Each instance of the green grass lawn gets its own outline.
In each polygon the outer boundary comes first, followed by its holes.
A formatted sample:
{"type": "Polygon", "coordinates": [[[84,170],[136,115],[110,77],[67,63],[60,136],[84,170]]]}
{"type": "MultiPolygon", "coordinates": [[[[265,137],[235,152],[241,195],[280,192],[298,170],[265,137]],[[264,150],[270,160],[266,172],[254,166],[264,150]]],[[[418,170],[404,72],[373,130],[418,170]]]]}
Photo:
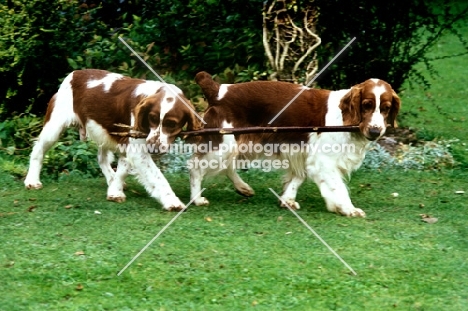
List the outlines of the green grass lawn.
{"type": "MultiPolygon", "coordinates": [[[[119,204],[105,201],[106,184],[103,178],[82,181],[71,178],[47,183],[42,191],[26,191],[17,180],[3,177],[0,192],[0,250],[0,310],[243,310],[247,309],[274,310],[409,310],[465,310],[468,302],[468,276],[466,262],[468,255],[468,231],[465,214],[466,196],[454,193],[467,188],[467,173],[458,171],[440,173],[389,171],[358,171],[349,185],[355,204],[369,213],[366,219],[345,218],[327,212],[318,191],[312,183],[305,184],[298,197],[302,207],[299,213],[359,275],[353,276],[289,211],[277,208],[277,200],[267,188],[271,187],[279,192],[278,174],[244,173],[244,178],[256,188],[257,196],[247,199],[238,196],[227,181],[219,178],[207,182],[206,196],[214,203],[209,207],[191,207],[120,276],[116,275],[176,214],[161,211],[157,203],[149,199],[140,185],[130,179],[127,203],[119,204]],[[434,225],[422,222],[420,216],[423,212],[439,219],[434,225]]],[[[187,176],[171,175],[168,179],[186,203],[189,197],[187,176]]]]}
{"type": "MultiPolygon", "coordinates": [[[[298,200],[302,208],[298,212],[359,275],[354,275],[336,258],[288,211],[277,207],[277,200],[268,188],[280,191],[279,173],[242,172],[243,177],[256,191],[256,196],[247,199],[237,195],[224,178],[206,180],[204,195],[213,203],[208,207],[191,207],[126,270],[118,277],[119,272],[176,214],[162,211],[137,182],[129,178],[126,203],[119,204],[105,201],[106,186],[104,177],[84,180],[74,177],[63,177],[60,181],[44,180],[44,189],[37,191],[26,191],[21,180],[0,172],[0,310],[321,310],[468,310],[468,224],[467,219],[468,173],[465,164],[453,170],[425,171],[388,169],[380,170],[361,170],[354,174],[349,186],[354,204],[368,213],[366,219],[352,219],[328,213],[315,185],[308,181],[299,191],[298,200]],[[421,213],[439,219],[432,224],[421,221],[421,213]]],[[[459,139],[452,147],[459,163],[468,163],[467,115],[468,56],[435,61],[440,74],[429,91],[407,88],[401,95],[403,103],[400,125],[414,127],[425,138],[459,139]]],[[[189,201],[189,184],[187,174],[168,175],[169,182],[183,201],[189,201]]],[[[460,52],[454,37],[446,36],[434,52],[434,56],[460,52]]]]}

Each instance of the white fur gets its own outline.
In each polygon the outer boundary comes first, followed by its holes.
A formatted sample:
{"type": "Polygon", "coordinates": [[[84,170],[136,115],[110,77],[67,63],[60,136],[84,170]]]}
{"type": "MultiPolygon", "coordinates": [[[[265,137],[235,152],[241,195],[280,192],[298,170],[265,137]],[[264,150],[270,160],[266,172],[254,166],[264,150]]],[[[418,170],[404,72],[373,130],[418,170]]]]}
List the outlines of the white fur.
{"type": "Polygon", "coordinates": [[[386,128],[385,120],[384,119],[380,111],[380,96],[386,91],[384,86],[382,85],[374,87],[373,92],[375,95],[375,102],[376,106],[375,110],[372,115],[371,120],[369,124],[370,127],[374,127],[379,128],[382,133],[386,128]]]}
{"type": "Polygon", "coordinates": [[[73,111],[73,96],[71,84],[73,73],[71,73],[65,78],[60,87],[58,92],[54,95],[55,101],[54,108],[49,121],[44,127],[40,134],[38,141],[35,142],[30,158],[30,166],[24,183],[28,189],[38,189],[43,187],[39,177],[44,155],[55,143],[64,129],[72,124],[79,123],[79,119],[73,111]]]}
{"type": "MultiPolygon", "coordinates": [[[[152,159],[150,154],[146,150],[146,148],[135,148],[133,152],[131,147],[126,155],[128,161],[131,165],[131,167],[137,178],[144,186],[148,193],[162,204],[163,208],[168,210],[175,209],[180,209],[185,206],[174,193],[166,179],[152,159]]],[[[130,139],[130,145],[145,144],[145,139],[130,139]]]]}
{"type": "MultiPolygon", "coordinates": [[[[201,190],[201,184],[203,177],[218,174],[224,174],[232,181],[237,191],[243,195],[248,196],[254,195],[254,191],[248,184],[243,181],[237,173],[234,163],[234,161],[238,154],[238,152],[234,135],[224,135],[222,144],[225,146],[235,146],[231,151],[225,152],[221,150],[214,150],[205,154],[201,157],[194,155],[190,161],[196,161],[196,160],[212,162],[218,164],[213,168],[196,166],[194,162],[192,162],[194,168],[190,170],[191,199],[194,199],[194,204],[198,206],[203,205],[208,205],[209,201],[204,197],[198,196],[201,190]]],[[[233,124],[223,121],[222,126],[224,128],[233,128],[233,124]]]]}
{"type": "Polygon", "coordinates": [[[163,83],[156,81],[145,81],[145,82],[138,85],[133,92],[133,96],[137,97],[138,96],[142,95],[149,96],[156,93],[163,85],[163,83]]]}
{"type": "Polygon", "coordinates": [[[325,122],[327,126],[342,126],[343,124],[342,112],[340,108],[339,109],[339,104],[342,97],[346,95],[350,90],[351,89],[346,89],[342,90],[334,91],[330,92],[329,97],[327,103],[328,111],[325,117],[325,122]]]}
{"type": "Polygon", "coordinates": [[[103,85],[104,90],[105,92],[109,92],[111,87],[115,81],[123,78],[124,76],[120,74],[114,73],[108,73],[104,78],[100,79],[91,80],[87,82],[87,87],[89,88],[93,88],[98,86],[103,85]]]}
{"type": "Polygon", "coordinates": [[[166,150],[169,144],[169,138],[168,134],[162,131],[163,125],[162,121],[167,113],[172,110],[175,104],[176,100],[172,92],[167,90],[163,99],[161,103],[160,116],[161,121],[158,127],[154,127],[150,128],[150,132],[146,139],[147,143],[154,143],[158,146],[160,146],[162,150],[166,150]]]}
{"type": "Polygon", "coordinates": [[[229,87],[232,84],[221,84],[219,89],[217,99],[219,100],[223,98],[227,92],[229,87]]]}
{"type": "MultiPolygon", "coordinates": [[[[81,124],[78,117],[73,110],[73,92],[70,82],[73,77],[73,72],[64,79],[55,97],[55,104],[50,119],[44,126],[30,156],[30,167],[24,183],[27,189],[38,189],[42,187],[39,177],[44,155],[55,143],[64,129],[72,124],[80,124],[80,137],[85,134],[98,144],[98,162],[108,184],[107,199],[119,202],[125,201],[125,195],[123,191],[125,178],[130,172],[134,172],[138,179],[144,186],[151,196],[160,202],[165,210],[180,209],[185,206],[176,196],[165,178],[153,161],[145,146],[145,139],[129,139],[130,146],[125,151],[117,149],[117,144],[111,137],[107,130],[94,120],[88,119],[85,124],[81,124]],[[118,167],[116,172],[112,169],[111,164],[114,158],[114,151],[119,153],[118,167]]],[[[87,87],[91,88],[103,85],[103,92],[109,92],[114,81],[123,76],[110,73],[101,80],[92,80],[87,82],[87,87]]],[[[162,84],[158,82],[150,81],[139,85],[133,93],[134,96],[143,94],[148,96],[156,92],[162,84]]],[[[165,102],[163,110],[167,113],[175,104],[165,102]]],[[[131,119],[131,126],[135,124],[135,117],[132,112],[131,119]]],[[[99,105],[94,107],[99,110],[99,105]]]]}

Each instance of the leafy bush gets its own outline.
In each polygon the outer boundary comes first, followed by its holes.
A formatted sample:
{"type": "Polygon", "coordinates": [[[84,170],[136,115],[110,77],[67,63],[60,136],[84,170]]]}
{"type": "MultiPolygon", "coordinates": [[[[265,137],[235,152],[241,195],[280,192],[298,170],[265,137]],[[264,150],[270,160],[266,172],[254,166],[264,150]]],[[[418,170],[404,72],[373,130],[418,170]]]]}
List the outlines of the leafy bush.
{"type": "Polygon", "coordinates": [[[69,71],[67,57],[74,57],[81,53],[83,45],[91,39],[93,34],[99,33],[105,29],[99,21],[92,18],[95,11],[84,6],[77,0],[55,0],[51,1],[27,0],[17,0],[13,1],[1,1],[0,6],[0,67],[0,80],[4,82],[0,83],[0,111],[9,112],[15,111],[22,112],[33,103],[34,112],[44,112],[45,105],[56,90],[59,79],[64,77],[65,73],[69,71]]]}
{"type": "MultiPolygon", "coordinates": [[[[193,82],[194,74],[202,69],[219,76],[222,82],[238,82],[267,78],[262,40],[262,0],[207,1],[189,0],[184,1],[162,0],[116,1],[58,0],[49,1],[29,0],[4,1],[0,6],[0,79],[7,82],[0,84],[0,115],[15,111],[22,112],[32,103],[34,112],[43,112],[50,97],[56,90],[59,82],[71,69],[88,68],[99,68],[123,73],[129,76],[156,79],[116,38],[122,35],[146,61],[166,79],[173,81],[190,97],[200,95],[199,89],[193,82]]],[[[323,67],[329,59],[355,35],[357,40],[340,59],[316,81],[321,87],[332,88],[348,87],[372,76],[388,80],[397,90],[405,79],[411,76],[417,81],[428,84],[427,79],[413,66],[422,60],[430,72],[434,73],[426,53],[446,30],[457,34],[466,46],[466,42],[457,31],[457,23],[466,20],[467,5],[447,0],[428,3],[402,0],[382,2],[363,0],[348,2],[333,0],[317,0],[313,3],[319,8],[317,30],[323,42],[318,51],[319,66],[323,67]]],[[[290,1],[296,6],[301,6],[301,1],[290,1]]]]}
{"type": "MultiPolygon", "coordinates": [[[[52,178],[56,178],[63,174],[78,173],[84,176],[96,176],[100,175],[100,169],[96,160],[97,154],[97,148],[96,144],[92,142],[86,143],[78,140],[79,135],[76,129],[70,128],[65,131],[60,140],[44,157],[42,173],[52,178]]],[[[10,119],[0,123],[0,158],[3,158],[2,169],[11,173],[16,176],[21,174],[24,176],[34,141],[39,135],[43,123],[42,119],[30,113],[24,113],[13,117],[10,119]]]]}
{"type": "MultiPolygon", "coordinates": [[[[184,147],[182,152],[176,152],[172,151],[168,153],[161,156],[156,157],[155,161],[157,165],[163,172],[172,173],[188,173],[187,164],[187,160],[189,160],[193,153],[192,151],[188,150],[184,147]]],[[[174,142],[175,145],[182,146],[183,142],[179,137],[174,142]]]]}
{"type": "Polygon", "coordinates": [[[42,172],[50,177],[57,178],[64,174],[78,174],[84,177],[91,177],[100,176],[101,172],[97,160],[97,153],[98,149],[96,144],[93,141],[85,142],[78,140],[79,134],[75,129],[68,129],[60,140],[45,156],[42,172]]]}
{"type": "Polygon", "coordinates": [[[11,118],[0,123],[0,152],[10,155],[14,155],[20,158],[27,157],[31,151],[31,143],[39,134],[42,128],[43,123],[42,118],[37,117],[37,116],[26,111],[25,113],[15,115],[11,118]]]}
{"type": "Polygon", "coordinates": [[[134,15],[118,29],[110,36],[96,35],[87,45],[84,53],[68,60],[72,69],[93,68],[100,68],[134,77],[156,79],[144,65],[140,63],[118,39],[121,35],[131,47],[159,74],[168,82],[177,84],[190,98],[201,94],[199,88],[192,80],[197,71],[205,70],[214,74],[230,72],[225,78],[225,82],[249,81],[260,76],[263,64],[263,47],[261,41],[261,1],[236,0],[237,7],[230,2],[213,0],[206,3],[191,0],[187,5],[177,1],[161,1],[157,3],[143,1],[141,14],[150,16],[146,18],[134,15]],[[246,18],[241,12],[257,10],[257,18],[246,18]],[[153,10],[154,14],[148,15],[149,10],[153,10]]]}

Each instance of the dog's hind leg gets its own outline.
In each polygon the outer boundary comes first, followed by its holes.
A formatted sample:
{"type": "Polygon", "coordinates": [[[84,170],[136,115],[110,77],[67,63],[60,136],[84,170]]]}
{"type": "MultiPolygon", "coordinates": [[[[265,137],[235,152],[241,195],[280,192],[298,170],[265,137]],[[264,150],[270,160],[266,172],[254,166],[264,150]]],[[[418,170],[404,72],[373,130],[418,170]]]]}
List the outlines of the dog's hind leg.
{"type": "Polygon", "coordinates": [[[42,166],[45,153],[56,143],[60,136],[64,128],[64,126],[60,124],[58,126],[52,122],[47,122],[44,126],[40,134],[38,139],[34,145],[33,149],[30,156],[30,160],[28,172],[24,182],[26,189],[38,189],[42,188],[42,184],[40,180],[40,173],[42,166]]]}
{"type": "Polygon", "coordinates": [[[232,181],[236,190],[236,192],[244,196],[249,197],[253,196],[255,193],[253,189],[244,181],[242,179],[238,174],[235,167],[231,163],[226,170],[226,174],[228,178],[232,181]]]}
{"type": "Polygon", "coordinates": [[[113,162],[114,158],[114,154],[109,150],[101,146],[100,146],[98,150],[98,162],[102,172],[106,178],[107,184],[109,187],[111,185],[114,179],[115,175],[115,173],[111,166],[112,161],[113,162]]]}
{"type": "Polygon", "coordinates": [[[190,172],[190,186],[191,194],[190,198],[196,206],[200,206],[209,205],[209,201],[204,197],[200,195],[202,188],[201,189],[203,179],[207,172],[207,169],[202,166],[201,164],[204,159],[205,155],[194,154],[188,163],[188,167],[190,172]]]}
{"type": "Polygon", "coordinates": [[[125,181],[124,183],[125,178],[128,174],[130,169],[131,169],[131,165],[125,156],[121,155],[119,158],[117,169],[110,184],[109,185],[107,193],[107,200],[112,201],[119,202],[125,202],[126,197],[123,191],[125,187],[125,181]]]}
{"type": "Polygon", "coordinates": [[[300,209],[300,205],[296,201],[297,192],[299,188],[304,181],[306,176],[299,176],[290,171],[289,170],[283,178],[283,192],[281,196],[280,207],[286,207],[288,206],[293,209],[300,209]]]}
{"type": "Polygon", "coordinates": [[[72,73],[66,77],[56,94],[52,98],[49,103],[45,119],[45,124],[33,148],[30,158],[30,162],[28,172],[24,182],[26,189],[38,189],[42,188],[42,184],[40,181],[40,172],[42,167],[44,155],[57,141],[64,129],[74,123],[79,123],[78,117],[76,115],[73,110],[73,95],[71,87],[72,73]]]}

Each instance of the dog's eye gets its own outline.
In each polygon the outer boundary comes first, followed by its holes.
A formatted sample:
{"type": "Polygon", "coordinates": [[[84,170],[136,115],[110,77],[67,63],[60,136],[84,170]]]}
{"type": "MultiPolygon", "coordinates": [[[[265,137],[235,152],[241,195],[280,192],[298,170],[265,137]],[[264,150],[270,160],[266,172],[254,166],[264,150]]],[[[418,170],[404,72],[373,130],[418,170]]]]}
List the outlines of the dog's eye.
{"type": "Polygon", "coordinates": [[[151,113],[148,116],[149,120],[154,123],[159,123],[159,114],[151,113]]]}
{"type": "Polygon", "coordinates": [[[373,108],[373,102],[370,100],[364,100],[362,103],[362,105],[365,110],[369,110],[373,108]]]}
{"type": "Polygon", "coordinates": [[[158,114],[154,114],[150,113],[149,115],[149,119],[151,123],[155,124],[159,124],[159,116],[158,114]]]}
{"type": "Polygon", "coordinates": [[[390,110],[391,106],[391,104],[389,103],[383,103],[381,106],[380,111],[384,113],[386,113],[390,110]]]}
{"type": "Polygon", "coordinates": [[[163,126],[167,128],[174,128],[178,125],[177,124],[174,120],[166,120],[163,122],[163,126]]]}

